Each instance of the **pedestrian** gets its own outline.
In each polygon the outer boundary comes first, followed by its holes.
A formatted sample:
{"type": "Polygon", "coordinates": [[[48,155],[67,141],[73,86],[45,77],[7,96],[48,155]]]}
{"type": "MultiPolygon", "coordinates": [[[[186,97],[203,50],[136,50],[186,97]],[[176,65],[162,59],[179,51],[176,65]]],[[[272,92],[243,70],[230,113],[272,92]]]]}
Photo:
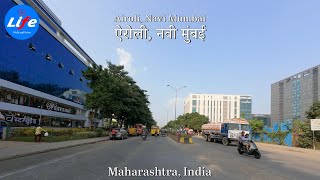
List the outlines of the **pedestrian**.
{"type": "Polygon", "coordinates": [[[41,142],[42,132],[48,132],[42,128],[41,125],[39,125],[36,127],[35,134],[35,142],[41,142]]]}
{"type": "Polygon", "coordinates": [[[112,134],[112,139],[115,140],[117,131],[116,130],[114,127],[111,132],[112,134]]]}
{"type": "Polygon", "coordinates": [[[180,139],[181,133],[180,131],[179,131],[178,130],[177,135],[178,139],[177,142],[178,144],[180,139]]]}

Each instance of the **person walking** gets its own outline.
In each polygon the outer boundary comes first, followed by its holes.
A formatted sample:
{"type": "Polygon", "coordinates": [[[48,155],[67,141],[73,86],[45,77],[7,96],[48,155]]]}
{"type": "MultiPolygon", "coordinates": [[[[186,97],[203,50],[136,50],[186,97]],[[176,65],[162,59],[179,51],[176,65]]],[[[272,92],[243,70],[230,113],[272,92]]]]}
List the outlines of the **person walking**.
{"type": "Polygon", "coordinates": [[[36,127],[35,134],[35,142],[41,142],[42,134],[42,132],[48,132],[42,128],[41,125],[39,125],[36,127]]]}
{"type": "Polygon", "coordinates": [[[177,142],[178,144],[181,136],[181,132],[179,131],[178,130],[177,135],[178,139],[177,142]]]}

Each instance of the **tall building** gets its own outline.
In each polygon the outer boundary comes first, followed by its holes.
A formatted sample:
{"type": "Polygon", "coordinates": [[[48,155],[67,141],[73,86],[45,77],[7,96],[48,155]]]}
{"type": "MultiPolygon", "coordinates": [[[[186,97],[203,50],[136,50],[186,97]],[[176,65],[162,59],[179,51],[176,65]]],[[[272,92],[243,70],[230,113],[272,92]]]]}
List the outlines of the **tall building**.
{"type": "Polygon", "coordinates": [[[320,86],[319,81],[319,71],[320,65],[314,67],[298,73],[277,82],[271,85],[271,122],[293,119],[299,119],[303,120],[307,118],[305,113],[314,102],[319,101],[320,96],[319,91],[320,86]]]}
{"type": "MultiPolygon", "coordinates": [[[[61,26],[61,22],[41,0],[32,1],[18,0],[2,0],[0,3],[1,7],[0,30],[0,40],[1,44],[0,53],[0,113],[15,126],[26,125],[34,125],[40,123],[47,126],[71,126],[75,127],[88,125],[88,121],[89,112],[84,108],[85,94],[91,91],[86,84],[88,82],[82,75],[82,71],[95,63],[86,53],[68,34],[61,26]],[[8,10],[19,4],[25,4],[30,6],[38,13],[40,20],[40,25],[35,35],[29,39],[25,40],[18,40],[10,36],[6,31],[4,24],[4,18],[8,10]]],[[[97,118],[94,123],[98,124],[100,122],[97,118]]]]}
{"type": "Polygon", "coordinates": [[[251,115],[251,96],[230,95],[210,94],[191,94],[185,99],[184,104],[184,113],[188,113],[197,112],[208,117],[210,122],[222,122],[227,119],[240,118],[241,116],[242,111],[246,117],[251,115]],[[243,111],[240,107],[244,107],[243,111]]]}
{"type": "Polygon", "coordinates": [[[251,119],[252,111],[252,97],[250,96],[240,96],[240,117],[246,119],[251,119]]]}

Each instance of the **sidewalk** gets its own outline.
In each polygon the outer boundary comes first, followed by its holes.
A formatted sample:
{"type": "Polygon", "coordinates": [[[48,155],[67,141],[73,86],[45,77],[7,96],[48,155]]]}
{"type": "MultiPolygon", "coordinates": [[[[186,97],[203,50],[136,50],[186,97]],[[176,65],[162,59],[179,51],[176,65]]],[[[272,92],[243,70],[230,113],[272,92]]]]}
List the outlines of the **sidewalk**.
{"type": "Polygon", "coordinates": [[[309,153],[318,154],[320,157],[320,151],[318,150],[309,149],[296,147],[292,147],[281,145],[272,144],[260,142],[256,142],[255,140],[255,144],[256,143],[258,147],[265,147],[274,149],[285,150],[294,152],[309,153]]]}
{"type": "MultiPolygon", "coordinates": [[[[272,144],[268,143],[260,142],[255,141],[256,145],[257,143],[258,148],[262,149],[267,148],[273,149],[284,150],[294,152],[306,153],[307,154],[309,153],[314,154],[318,154],[320,157],[320,151],[318,150],[308,149],[296,147],[292,147],[281,145],[272,144]]],[[[201,136],[198,136],[196,135],[192,137],[203,139],[205,139],[201,136]]]]}
{"type": "Polygon", "coordinates": [[[52,151],[60,149],[89,144],[108,140],[110,138],[106,137],[100,137],[98,138],[83,139],[79,140],[67,141],[51,143],[42,142],[42,143],[27,142],[9,141],[0,141],[0,161],[19,157],[25,156],[52,151]]]}

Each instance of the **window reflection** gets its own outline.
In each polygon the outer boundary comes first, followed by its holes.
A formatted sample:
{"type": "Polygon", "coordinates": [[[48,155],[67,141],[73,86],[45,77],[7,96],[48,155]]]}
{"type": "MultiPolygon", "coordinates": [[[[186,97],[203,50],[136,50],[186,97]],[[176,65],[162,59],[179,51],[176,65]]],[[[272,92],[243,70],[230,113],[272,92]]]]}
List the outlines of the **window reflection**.
{"type": "MultiPolygon", "coordinates": [[[[83,63],[58,41],[52,36],[41,26],[39,26],[38,32],[31,38],[27,44],[23,41],[18,41],[11,38],[2,38],[3,42],[7,48],[0,48],[0,78],[15,83],[52,95],[78,103],[83,104],[85,99],[84,94],[92,91],[86,85],[88,81],[81,76],[83,71],[87,68],[83,63]],[[67,93],[71,90],[76,90],[78,95],[74,95],[67,93]],[[54,57],[59,57],[59,61],[57,62],[54,57]],[[61,73],[61,69],[64,69],[65,73],[61,73]],[[36,53],[32,53],[32,51],[37,51],[36,53]],[[49,61],[43,61],[44,58],[49,61]]],[[[5,32],[4,26],[0,26],[0,32],[5,32]]],[[[3,19],[0,18],[0,23],[3,23],[3,19]]],[[[8,36],[4,33],[0,36],[8,36]]]]}

